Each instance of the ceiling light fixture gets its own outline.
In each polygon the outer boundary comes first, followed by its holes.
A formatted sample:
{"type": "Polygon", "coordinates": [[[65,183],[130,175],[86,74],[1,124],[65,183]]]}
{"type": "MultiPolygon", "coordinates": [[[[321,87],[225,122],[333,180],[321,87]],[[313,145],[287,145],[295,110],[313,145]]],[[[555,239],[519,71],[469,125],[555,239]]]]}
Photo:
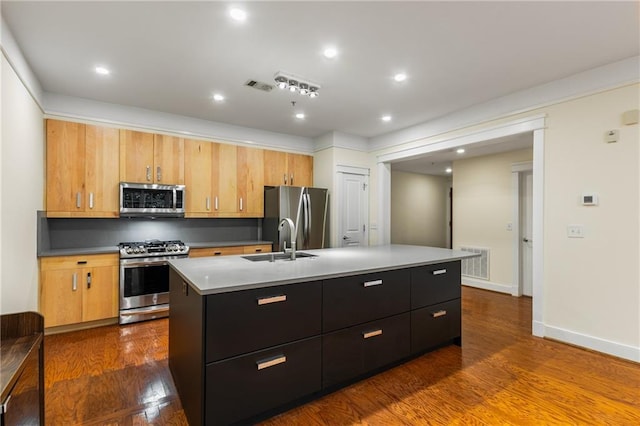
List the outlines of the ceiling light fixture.
{"type": "Polygon", "coordinates": [[[452,169],[453,168],[449,167],[447,168],[446,168],[445,172],[448,173],[452,173],[452,169]]]}
{"type": "Polygon", "coordinates": [[[97,66],[95,69],[95,72],[100,75],[109,75],[110,73],[110,71],[106,68],[101,66],[97,66]]]}
{"type": "Polygon", "coordinates": [[[230,14],[231,18],[237,21],[241,22],[246,20],[247,15],[245,11],[237,8],[234,8],[229,11],[229,16],[230,14]]]}
{"type": "Polygon", "coordinates": [[[381,120],[385,122],[387,122],[391,121],[391,118],[393,118],[389,115],[385,115],[381,117],[381,120]]]}
{"type": "Polygon", "coordinates": [[[279,89],[287,89],[291,92],[297,92],[301,95],[313,98],[317,97],[319,93],[320,85],[313,83],[306,79],[280,72],[278,72],[274,77],[276,85],[279,89]]]}
{"type": "Polygon", "coordinates": [[[459,154],[461,154],[465,153],[465,149],[464,148],[460,148],[455,151],[459,154]]]}
{"type": "Polygon", "coordinates": [[[296,113],[295,116],[297,119],[303,119],[305,118],[305,114],[303,113],[296,113]]]}
{"type": "Polygon", "coordinates": [[[405,73],[399,73],[394,76],[394,80],[397,82],[401,82],[405,81],[407,77],[405,73]]]}
{"type": "Polygon", "coordinates": [[[329,47],[325,49],[323,53],[326,58],[331,59],[335,58],[337,55],[337,51],[336,49],[332,47],[329,47]]]}
{"type": "Polygon", "coordinates": [[[221,102],[224,101],[225,97],[222,95],[217,93],[213,95],[213,100],[217,102],[221,102]]]}

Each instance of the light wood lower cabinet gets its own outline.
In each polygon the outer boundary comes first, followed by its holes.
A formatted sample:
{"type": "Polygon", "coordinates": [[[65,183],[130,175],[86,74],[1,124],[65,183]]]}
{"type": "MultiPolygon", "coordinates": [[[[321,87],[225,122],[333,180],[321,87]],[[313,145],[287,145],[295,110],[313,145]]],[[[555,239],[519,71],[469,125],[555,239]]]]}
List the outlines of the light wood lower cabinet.
{"type": "Polygon", "coordinates": [[[117,317],[118,313],[118,277],[119,259],[117,254],[105,254],[103,255],[48,257],[40,259],[40,311],[44,317],[46,328],[117,317]]]}
{"type": "Polygon", "coordinates": [[[250,245],[248,246],[217,247],[205,248],[192,248],[189,252],[189,257],[195,258],[196,257],[223,256],[228,255],[250,254],[261,253],[267,253],[271,252],[271,245],[250,245]]]}

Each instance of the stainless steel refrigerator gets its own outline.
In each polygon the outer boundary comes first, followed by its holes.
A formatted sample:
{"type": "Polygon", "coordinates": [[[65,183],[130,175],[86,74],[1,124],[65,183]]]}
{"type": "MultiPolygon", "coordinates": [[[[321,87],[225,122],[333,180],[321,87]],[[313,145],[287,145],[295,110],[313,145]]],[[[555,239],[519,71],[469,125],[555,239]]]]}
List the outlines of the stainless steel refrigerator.
{"type": "Polygon", "coordinates": [[[323,188],[284,186],[265,188],[265,215],[263,220],[262,235],[264,240],[273,241],[273,251],[281,251],[283,247],[283,241],[287,241],[287,248],[290,248],[291,237],[288,227],[284,227],[282,231],[278,231],[278,225],[283,218],[290,218],[293,222],[297,233],[296,242],[296,250],[325,248],[328,241],[327,213],[328,209],[328,190],[323,188]]]}

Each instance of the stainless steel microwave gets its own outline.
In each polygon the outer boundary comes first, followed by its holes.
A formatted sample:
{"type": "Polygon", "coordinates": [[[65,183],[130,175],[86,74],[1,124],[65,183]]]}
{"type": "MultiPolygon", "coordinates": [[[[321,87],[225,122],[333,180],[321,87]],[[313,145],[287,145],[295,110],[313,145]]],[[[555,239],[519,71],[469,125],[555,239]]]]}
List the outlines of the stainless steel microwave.
{"type": "Polygon", "coordinates": [[[150,184],[130,183],[120,182],[120,217],[140,217],[144,216],[153,217],[184,217],[185,211],[185,185],[172,185],[150,184]]]}

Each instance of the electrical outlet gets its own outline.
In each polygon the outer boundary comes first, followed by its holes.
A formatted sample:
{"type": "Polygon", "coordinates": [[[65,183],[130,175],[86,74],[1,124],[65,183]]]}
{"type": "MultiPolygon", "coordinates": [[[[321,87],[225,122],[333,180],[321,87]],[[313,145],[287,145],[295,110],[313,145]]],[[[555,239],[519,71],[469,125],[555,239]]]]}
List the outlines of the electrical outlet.
{"type": "Polygon", "coordinates": [[[567,236],[570,238],[584,238],[584,226],[582,225],[568,225],[567,228],[567,236]]]}

